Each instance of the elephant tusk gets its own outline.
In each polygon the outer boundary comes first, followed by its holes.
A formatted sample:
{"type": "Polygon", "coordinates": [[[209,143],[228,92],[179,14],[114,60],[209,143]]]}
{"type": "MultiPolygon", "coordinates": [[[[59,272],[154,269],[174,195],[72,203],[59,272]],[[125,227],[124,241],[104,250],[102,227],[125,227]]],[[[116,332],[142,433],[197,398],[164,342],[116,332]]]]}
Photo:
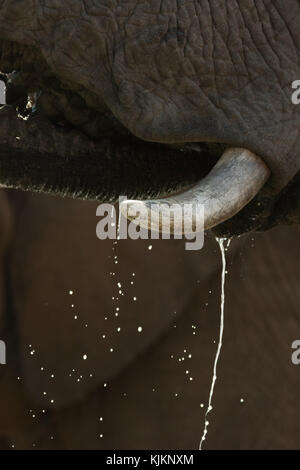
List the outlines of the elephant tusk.
{"type": "MultiPolygon", "coordinates": [[[[194,232],[202,216],[202,226],[206,230],[212,228],[232,217],[248,204],[257,194],[269,178],[270,171],[262,159],[247,149],[239,148],[228,148],[207,176],[187,191],[163,199],[143,201],[126,200],[121,203],[120,209],[123,215],[143,228],[164,233],[162,221],[164,217],[168,215],[168,211],[173,204],[180,205],[183,211],[184,222],[188,219],[189,226],[194,232]],[[195,207],[203,207],[205,213],[195,210],[195,207]],[[139,218],[135,217],[138,212],[139,218]]],[[[183,231],[182,219],[178,221],[174,216],[170,228],[170,233],[176,235],[182,235],[183,231]]]]}

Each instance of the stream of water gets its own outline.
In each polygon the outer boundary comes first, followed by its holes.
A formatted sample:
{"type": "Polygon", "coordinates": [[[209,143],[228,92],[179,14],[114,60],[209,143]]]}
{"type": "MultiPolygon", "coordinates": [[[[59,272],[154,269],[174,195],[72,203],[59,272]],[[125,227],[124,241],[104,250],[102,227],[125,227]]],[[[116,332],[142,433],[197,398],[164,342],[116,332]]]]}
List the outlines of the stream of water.
{"type": "Polygon", "coordinates": [[[213,398],[217,377],[217,368],[220,355],[222,349],[224,328],[224,319],[225,297],[225,290],[226,268],[226,251],[229,247],[231,241],[224,238],[216,238],[216,240],[219,245],[221,253],[222,261],[221,289],[221,298],[220,319],[219,336],[218,345],[215,357],[213,369],[213,373],[210,390],[208,404],[205,415],[205,420],[203,433],[201,439],[199,446],[199,450],[202,450],[203,444],[206,438],[208,431],[209,422],[207,418],[209,414],[213,408],[212,404],[213,398]],[[225,248],[225,242],[227,243],[225,248]]]}

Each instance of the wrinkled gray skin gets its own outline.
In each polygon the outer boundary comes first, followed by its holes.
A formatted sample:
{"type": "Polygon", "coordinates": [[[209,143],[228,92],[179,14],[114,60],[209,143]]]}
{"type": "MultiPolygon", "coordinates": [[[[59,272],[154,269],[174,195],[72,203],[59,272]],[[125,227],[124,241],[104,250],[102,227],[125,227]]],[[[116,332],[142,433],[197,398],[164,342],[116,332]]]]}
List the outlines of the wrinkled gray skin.
{"type": "MultiPolygon", "coordinates": [[[[6,72],[19,69],[24,80],[23,87],[28,91],[43,91],[39,105],[41,113],[57,125],[61,115],[72,127],[85,133],[94,140],[100,140],[113,129],[113,138],[117,140],[128,131],[139,139],[165,144],[214,143],[245,147],[261,156],[273,174],[261,194],[262,201],[268,200],[265,217],[273,224],[277,222],[272,201],[279,205],[277,198],[299,171],[300,107],[292,104],[292,82],[300,78],[300,0],[256,0],[211,0],[163,0],[127,1],[105,0],[39,0],[1,0],[0,5],[0,37],[3,41],[0,67],[6,72]],[[93,123],[89,113],[93,109],[93,123]]],[[[289,195],[283,213],[293,206],[294,211],[287,221],[298,221],[298,209],[293,188],[294,201],[289,195]]],[[[49,186],[52,192],[65,192],[54,183],[49,186]]],[[[47,175],[41,175],[40,186],[47,184],[47,175]]],[[[58,153],[64,139],[58,137],[59,145],[53,145],[58,153]]],[[[118,186],[119,175],[116,170],[112,177],[118,186]]],[[[160,168],[167,180],[169,168],[160,168]]],[[[37,190],[36,180],[31,186],[29,179],[27,186],[37,190]]],[[[88,189],[92,181],[80,181],[88,189]]],[[[159,159],[158,152],[153,152],[153,158],[159,159]]],[[[16,176],[17,185],[25,187],[16,176]]],[[[149,188],[145,188],[144,194],[149,194],[149,188]]],[[[65,186],[73,186],[70,181],[65,186]]],[[[110,187],[106,199],[110,197],[110,187]]]]}

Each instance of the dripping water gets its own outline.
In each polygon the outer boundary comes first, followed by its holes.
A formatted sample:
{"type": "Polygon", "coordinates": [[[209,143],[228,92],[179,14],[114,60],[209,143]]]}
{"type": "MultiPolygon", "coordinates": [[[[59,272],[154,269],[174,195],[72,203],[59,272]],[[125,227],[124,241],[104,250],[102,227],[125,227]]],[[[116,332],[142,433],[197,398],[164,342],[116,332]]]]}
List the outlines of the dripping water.
{"type": "Polygon", "coordinates": [[[213,371],[213,375],[210,390],[208,404],[207,409],[205,415],[205,421],[204,428],[199,447],[199,450],[202,450],[202,447],[207,435],[209,422],[207,418],[209,414],[213,409],[212,404],[215,386],[217,378],[217,368],[220,355],[222,347],[223,340],[224,326],[224,318],[225,296],[225,289],[226,267],[226,256],[225,252],[229,247],[231,241],[224,238],[216,238],[216,240],[219,245],[221,253],[222,261],[221,291],[221,300],[220,317],[219,338],[218,345],[214,362],[213,371]],[[227,246],[224,245],[227,240],[227,246]]]}
{"type": "Polygon", "coordinates": [[[117,231],[117,241],[121,240],[120,239],[120,234],[121,220],[122,214],[120,208],[119,209],[118,216],[117,231]]]}

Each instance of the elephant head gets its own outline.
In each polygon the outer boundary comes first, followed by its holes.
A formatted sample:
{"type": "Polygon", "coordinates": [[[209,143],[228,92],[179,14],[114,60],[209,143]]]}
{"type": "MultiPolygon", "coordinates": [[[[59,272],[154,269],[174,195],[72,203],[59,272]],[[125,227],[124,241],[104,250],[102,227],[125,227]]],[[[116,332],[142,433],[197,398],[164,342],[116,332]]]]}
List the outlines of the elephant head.
{"type": "Polygon", "coordinates": [[[254,229],[266,229],[279,222],[292,223],[299,221],[300,107],[292,98],[295,84],[300,78],[300,0],[271,0],[267,3],[262,0],[212,0],[125,1],[107,0],[0,0],[0,69],[7,84],[7,106],[1,108],[0,141],[1,145],[0,176],[3,185],[93,199],[112,200],[122,194],[139,199],[166,196],[177,193],[170,201],[205,202],[207,211],[206,228],[217,226],[217,233],[231,235],[254,229]]]}

